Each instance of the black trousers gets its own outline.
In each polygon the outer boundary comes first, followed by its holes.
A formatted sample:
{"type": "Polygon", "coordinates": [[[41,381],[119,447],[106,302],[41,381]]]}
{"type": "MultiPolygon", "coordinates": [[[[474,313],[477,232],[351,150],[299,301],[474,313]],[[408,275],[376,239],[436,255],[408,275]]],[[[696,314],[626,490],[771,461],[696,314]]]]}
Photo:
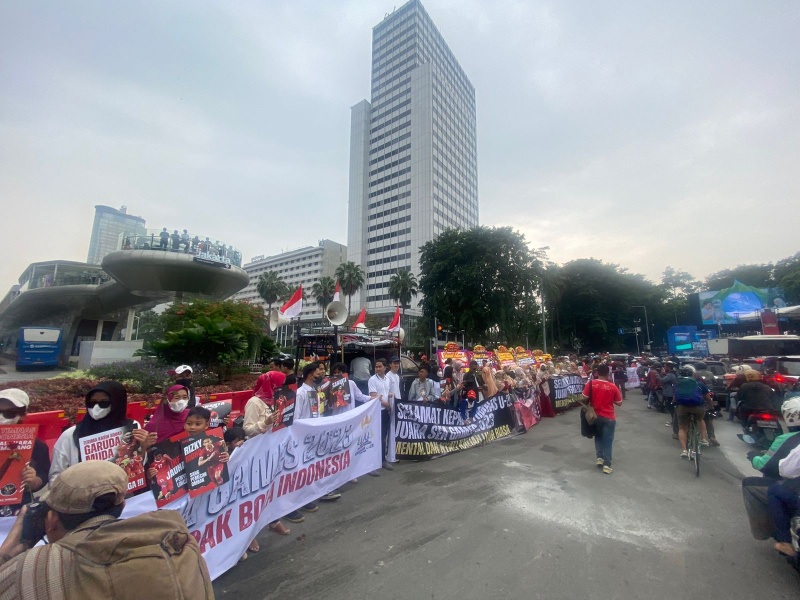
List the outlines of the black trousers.
{"type": "Polygon", "coordinates": [[[381,430],[382,452],[383,459],[385,460],[388,455],[389,432],[390,426],[390,412],[386,409],[381,409],[381,430]]]}

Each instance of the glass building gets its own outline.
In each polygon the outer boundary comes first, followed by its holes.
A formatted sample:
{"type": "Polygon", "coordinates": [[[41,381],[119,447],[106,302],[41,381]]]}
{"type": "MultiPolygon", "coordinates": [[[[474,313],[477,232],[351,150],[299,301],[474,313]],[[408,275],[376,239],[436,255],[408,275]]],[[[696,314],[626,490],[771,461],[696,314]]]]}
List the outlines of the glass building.
{"type": "Polygon", "coordinates": [[[145,220],[140,217],[127,214],[127,207],[123,206],[118,210],[108,206],[95,205],[95,215],[87,259],[87,263],[99,266],[106,255],[120,249],[123,234],[128,236],[137,235],[146,235],[145,220]]]}
{"type": "MultiPolygon", "coordinates": [[[[361,292],[358,309],[366,303],[369,314],[393,313],[395,303],[388,296],[389,279],[399,270],[410,270],[418,277],[419,248],[446,229],[470,228],[478,225],[476,109],[474,88],[420,2],[412,0],[390,14],[373,29],[371,101],[363,100],[351,108],[350,180],[348,216],[348,259],[360,265],[366,274],[367,284],[361,292]]],[[[421,297],[416,297],[409,315],[419,315],[418,307],[421,297]]]]}

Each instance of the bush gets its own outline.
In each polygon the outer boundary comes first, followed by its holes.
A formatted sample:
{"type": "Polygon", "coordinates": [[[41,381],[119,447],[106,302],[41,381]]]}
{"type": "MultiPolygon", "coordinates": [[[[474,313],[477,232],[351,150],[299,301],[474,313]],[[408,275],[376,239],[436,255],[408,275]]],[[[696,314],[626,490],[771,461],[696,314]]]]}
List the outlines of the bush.
{"type": "Polygon", "coordinates": [[[91,378],[98,379],[120,381],[125,385],[129,392],[149,394],[162,392],[162,387],[170,378],[168,368],[153,361],[142,360],[134,362],[120,362],[92,367],[88,372],[91,378]]]}

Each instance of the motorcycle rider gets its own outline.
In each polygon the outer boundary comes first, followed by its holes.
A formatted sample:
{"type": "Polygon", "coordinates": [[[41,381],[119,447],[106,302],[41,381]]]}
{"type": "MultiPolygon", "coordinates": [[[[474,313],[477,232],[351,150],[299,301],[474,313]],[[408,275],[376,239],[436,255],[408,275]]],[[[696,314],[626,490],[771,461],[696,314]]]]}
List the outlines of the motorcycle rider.
{"type": "Polygon", "coordinates": [[[746,383],[742,384],[737,393],[736,400],[736,414],[744,425],[747,423],[747,416],[751,413],[756,411],[777,412],[781,410],[781,403],[780,399],[770,387],[761,381],[761,374],[753,369],[745,371],[746,383]]]}
{"type": "Polygon", "coordinates": [[[662,386],[659,380],[659,374],[660,364],[656,362],[652,362],[646,376],[648,391],[648,401],[647,405],[649,409],[660,404],[660,394],[662,386]]]}
{"type": "Polygon", "coordinates": [[[743,499],[750,525],[751,533],[755,539],[764,540],[774,536],[776,526],[768,508],[768,490],[772,485],[780,482],[783,478],[780,473],[781,461],[800,445],[800,397],[794,397],[784,401],[781,411],[790,432],[778,436],[767,451],[750,450],[747,455],[753,467],[761,472],[762,476],[745,477],[742,482],[743,499]]]}
{"type": "MultiPolygon", "coordinates": [[[[673,435],[673,439],[678,439],[679,435],[675,406],[674,391],[674,386],[677,381],[677,377],[675,373],[675,364],[671,361],[666,361],[664,368],[663,376],[657,376],[662,388],[662,393],[663,403],[669,410],[671,417],[671,423],[666,424],[672,427],[673,435]]],[[[694,369],[691,367],[691,377],[694,377],[694,369]]],[[[704,433],[705,440],[705,423],[702,428],[704,433]]]]}

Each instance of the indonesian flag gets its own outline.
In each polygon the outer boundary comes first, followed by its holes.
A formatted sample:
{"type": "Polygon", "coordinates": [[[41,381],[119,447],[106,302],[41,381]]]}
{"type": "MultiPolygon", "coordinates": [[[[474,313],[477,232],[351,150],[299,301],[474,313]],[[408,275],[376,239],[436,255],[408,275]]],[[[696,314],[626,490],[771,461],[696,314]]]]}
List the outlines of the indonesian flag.
{"type": "Polygon", "coordinates": [[[337,279],[335,289],[333,297],[333,301],[340,301],[340,284],[338,280],[337,279]]]}
{"type": "Polygon", "coordinates": [[[396,311],[392,320],[390,324],[387,328],[387,331],[391,332],[395,332],[399,331],[400,327],[400,306],[396,306],[396,311]]]}
{"type": "Polygon", "coordinates": [[[360,312],[356,320],[352,326],[353,327],[364,326],[365,324],[366,313],[366,309],[367,308],[363,307],[360,312]]]}
{"type": "Polygon", "coordinates": [[[295,293],[293,295],[281,308],[279,312],[286,317],[291,318],[298,316],[302,310],[302,286],[299,286],[295,293]]]}

